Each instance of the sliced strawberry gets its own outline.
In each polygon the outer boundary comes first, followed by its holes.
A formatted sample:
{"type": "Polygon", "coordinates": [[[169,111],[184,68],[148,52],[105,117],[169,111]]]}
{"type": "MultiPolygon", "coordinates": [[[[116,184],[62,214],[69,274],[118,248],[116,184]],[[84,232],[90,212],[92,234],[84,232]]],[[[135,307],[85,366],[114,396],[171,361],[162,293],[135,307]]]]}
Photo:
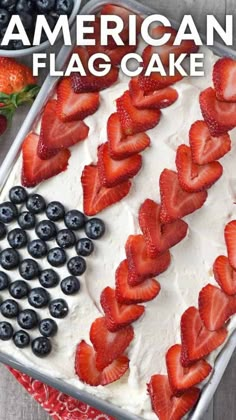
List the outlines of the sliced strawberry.
{"type": "Polygon", "coordinates": [[[193,363],[205,357],[206,356],[218,347],[223,344],[227,337],[227,330],[225,327],[221,328],[216,331],[209,331],[204,325],[202,321],[198,310],[194,307],[189,307],[183,314],[181,320],[181,331],[182,347],[181,362],[184,367],[190,366],[193,363]]]}
{"type": "Polygon", "coordinates": [[[129,54],[135,52],[137,47],[136,45],[132,46],[128,45],[120,46],[115,46],[115,47],[111,49],[108,47],[99,45],[97,42],[96,45],[92,46],[88,46],[87,49],[90,56],[96,53],[102,53],[107,55],[110,59],[112,66],[117,66],[121,64],[121,61],[123,57],[127,54],[129,54]]]}
{"type": "Polygon", "coordinates": [[[78,72],[73,72],[71,75],[71,79],[72,87],[75,93],[80,93],[97,92],[107,88],[117,81],[118,78],[119,70],[117,67],[112,66],[107,75],[103,76],[96,76],[90,73],[88,69],[88,64],[89,56],[88,52],[85,48],[81,47],[77,47],[74,53],[78,54],[80,58],[87,76],[83,76],[78,72]]]}
{"type": "Polygon", "coordinates": [[[144,95],[148,95],[155,91],[166,88],[170,86],[183,79],[183,77],[180,73],[176,72],[177,73],[173,76],[169,76],[168,73],[168,69],[166,69],[166,74],[167,75],[163,76],[159,73],[153,73],[149,76],[140,75],[138,78],[139,84],[140,87],[144,94],[144,95]]]}
{"type": "Polygon", "coordinates": [[[160,288],[160,284],[154,279],[148,279],[139,285],[131,287],[128,282],[129,273],[128,268],[128,264],[127,259],[121,262],[116,271],[116,288],[115,292],[117,301],[122,304],[127,304],[127,305],[135,303],[141,303],[146,302],[152,300],[159,294],[160,288]]]}
{"type": "Polygon", "coordinates": [[[169,383],[168,376],[164,375],[153,375],[148,386],[148,390],[151,399],[152,407],[157,416],[159,420],[181,420],[187,413],[196,403],[198,399],[201,391],[197,388],[191,388],[178,398],[174,396],[169,383]]]}
{"type": "Polygon", "coordinates": [[[133,105],[139,109],[158,109],[165,108],[173,104],[178,98],[178,92],[174,89],[170,87],[151,92],[150,94],[145,95],[143,91],[140,86],[138,77],[135,77],[130,80],[129,89],[133,105]]]}
{"type": "Polygon", "coordinates": [[[101,385],[106,385],[114,382],[121,378],[126,372],[128,370],[129,366],[129,359],[125,356],[120,356],[104,369],[101,375],[101,385]]]}
{"type": "Polygon", "coordinates": [[[28,188],[33,187],[40,183],[40,182],[52,177],[66,170],[67,168],[69,159],[71,155],[68,149],[61,150],[56,156],[48,160],[42,160],[38,157],[37,152],[39,137],[36,133],[30,132],[27,136],[24,141],[22,147],[22,157],[23,161],[21,179],[23,185],[28,188]]]}
{"type": "Polygon", "coordinates": [[[192,162],[191,150],[189,146],[183,144],[178,147],[176,155],[176,165],[178,173],[178,177],[180,185],[182,189],[188,192],[198,192],[203,191],[210,188],[221,176],[223,172],[223,168],[221,164],[217,161],[202,165],[198,165],[192,162]]]}
{"type": "Polygon", "coordinates": [[[183,190],[180,186],[177,173],[175,171],[164,169],[160,177],[161,208],[160,217],[161,223],[169,223],[181,218],[199,209],[203,205],[207,198],[207,192],[205,191],[193,193],[189,193],[183,190]]]}
{"type": "Polygon", "coordinates": [[[93,165],[87,165],[84,169],[81,177],[81,181],[83,189],[83,202],[84,210],[85,214],[89,216],[94,215],[98,213],[107,207],[119,201],[126,196],[129,192],[131,185],[130,181],[123,182],[115,187],[109,188],[102,186],[99,179],[98,170],[97,166],[93,165]]]}
{"type": "Polygon", "coordinates": [[[47,159],[56,154],[62,149],[68,148],[81,141],[86,139],[87,135],[88,137],[89,128],[83,121],[79,121],[63,122],[57,117],[57,101],[53,99],[48,101],[44,109],[41,123],[41,127],[37,154],[42,159],[47,159]]]}
{"type": "Polygon", "coordinates": [[[184,392],[201,382],[208,376],[212,369],[212,367],[205,360],[201,360],[197,362],[190,367],[184,368],[181,363],[181,345],[177,344],[169,348],[166,354],[166,364],[168,373],[168,377],[171,388],[175,396],[181,395],[184,392]]]}
{"type": "Polygon", "coordinates": [[[210,87],[205,90],[201,92],[199,100],[202,114],[204,119],[208,126],[210,132],[212,136],[219,136],[226,133],[231,130],[236,126],[236,103],[232,103],[220,101],[216,99],[216,93],[214,89],[210,87]]]}
{"type": "Polygon", "coordinates": [[[236,220],[232,220],[234,221],[229,222],[225,227],[224,233],[228,256],[229,262],[235,271],[236,269],[236,220]]]}
{"type": "Polygon", "coordinates": [[[96,367],[96,354],[93,348],[89,345],[88,345],[83,339],[77,347],[75,358],[75,372],[79,377],[81,381],[86,383],[92,386],[99,386],[101,379],[101,373],[96,367]]]}
{"type": "Polygon", "coordinates": [[[146,199],[139,209],[139,224],[144,236],[147,248],[148,255],[153,258],[159,255],[158,254],[167,250],[178,243],[186,236],[188,229],[188,224],[180,219],[168,224],[162,224],[160,220],[160,205],[156,203],[150,199],[146,199]]]}
{"type": "Polygon", "coordinates": [[[134,304],[129,305],[119,304],[116,299],[115,290],[107,286],[103,291],[101,295],[101,305],[104,310],[107,328],[112,332],[115,332],[123,328],[132,323],[141,317],[144,312],[145,308],[143,306],[134,304]]]}
{"type": "Polygon", "coordinates": [[[210,132],[207,125],[204,121],[199,120],[192,124],[189,133],[189,139],[191,150],[192,158],[193,162],[199,165],[202,165],[213,162],[219,159],[229,152],[231,148],[231,142],[230,137],[227,133],[220,136],[216,137],[211,136],[210,132]]]}
{"type": "Polygon", "coordinates": [[[118,113],[113,113],[109,118],[107,124],[107,133],[108,139],[109,153],[112,159],[117,160],[121,160],[143,151],[146,148],[150,146],[150,140],[149,136],[145,133],[140,133],[130,136],[125,137],[123,133],[118,113]]]}
{"type": "Polygon", "coordinates": [[[115,381],[119,379],[128,370],[129,364],[129,360],[126,356],[121,356],[115,360],[110,364],[101,372],[96,368],[96,354],[93,348],[89,345],[83,340],[77,347],[76,351],[75,362],[75,373],[79,376],[80,380],[92,386],[106,385],[115,381]]]}
{"type": "Polygon", "coordinates": [[[154,258],[150,258],[147,253],[147,249],[144,237],[143,235],[130,235],[127,240],[125,247],[128,263],[129,273],[128,278],[128,282],[130,286],[135,286],[139,284],[143,281],[150,278],[154,277],[163,272],[168,268],[171,258],[168,250],[154,258]]]}
{"type": "Polygon", "coordinates": [[[74,93],[71,85],[71,81],[69,77],[65,77],[60,80],[57,86],[57,105],[56,112],[57,110],[57,115],[63,122],[83,120],[83,119],[92,114],[98,109],[99,105],[99,93],[82,93],[78,94],[74,93]]]}
{"type": "Polygon", "coordinates": [[[137,154],[127,158],[120,161],[114,160],[110,157],[108,148],[108,144],[107,142],[98,147],[98,164],[97,162],[99,177],[100,181],[103,186],[108,187],[114,187],[118,185],[124,181],[126,181],[133,177],[138,173],[141,168],[142,164],[142,156],[137,154]]]}
{"type": "Polygon", "coordinates": [[[213,81],[216,92],[217,99],[223,101],[232,102],[236,102],[236,62],[233,58],[227,57],[223,57],[216,62],[213,68],[213,81]]]}
{"type": "Polygon", "coordinates": [[[217,330],[223,327],[225,323],[236,311],[236,297],[226,295],[221,289],[210,284],[208,284],[200,291],[199,296],[199,312],[202,320],[205,326],[208,330],[213,331],[217,330]]]}
{"type": "MultiPolygon", "coordinates": [[[[115,15],[121,17],[123,21],[124,25],[124,27],[120,34],[120,36],[124,43],[128,41],[129,33],[129,16],[135,14],[134,12],[130,10],[123,7],[112,4],[107,4],[102,7],[101,11],[101,15],[115,15]]],[[[136,30],[137,36],[140,32],[141,26],[143,19],[142,17],[137,14],[136,17],[136,30]]]]}
{"type": "Polygon", "coordinates": [[[117,111],[120,119],[122,129],[125,135],[127,136],[139,133],[150,129],[156,126],[159,122],[161,115],[160,110],[140,110],[133,106],[130,93],[127,89],[121,97],[116,100],[117,107],[117,111]]]}
{"type": "Polygon", "coordinates": [[[166,44],[171,45],[173,45],[173,43],[176,37],[177,33],[177,32],[173,27],[169,26],[158,25],[158,26],[151,28],[151,34],[152,38],[157,39],[159,39],[163,37],[163,35],[168,34],[172,35],[170,37],[170,38],[166,44]]]}
{"type": "Polygon", "coordinates": [[[116,332],[111,332],[107,329],[105,317],[100,317],[102,318],[98,318],[92,323],[90,331],[90,339],[97,353],[96,358],[96,365],[97,369],[101,371],[116,359],[123,354],[126,349],[134,337],[134,332],[132,327],[130,326],[123,328],[116,332]]]}
{"type": "Polygon", "coordinates": [[[236,293],[236,272],[232,267],[229,262],[228,258],[225,256],[219,256],[215,261],[213,266],[213,270],[215,279],[225,293],[229,295],[235,295],[236,293]]]}

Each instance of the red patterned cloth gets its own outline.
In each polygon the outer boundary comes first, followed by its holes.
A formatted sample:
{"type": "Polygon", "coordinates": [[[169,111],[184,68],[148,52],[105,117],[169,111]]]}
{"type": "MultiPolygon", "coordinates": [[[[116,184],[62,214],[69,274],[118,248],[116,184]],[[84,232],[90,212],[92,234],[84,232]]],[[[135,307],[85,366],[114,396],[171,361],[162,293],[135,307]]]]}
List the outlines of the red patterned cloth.
{"type": "Polygon", "coordinates": [[[102,413],[96,409],[89,406],[84,403],[62,393],[57,390],[34,379],[20,372],[9,367],[10,372],[14,375],[17,380],[32,396],[45,410],[55,420],[116,420],[109,416],[102,413]]]}

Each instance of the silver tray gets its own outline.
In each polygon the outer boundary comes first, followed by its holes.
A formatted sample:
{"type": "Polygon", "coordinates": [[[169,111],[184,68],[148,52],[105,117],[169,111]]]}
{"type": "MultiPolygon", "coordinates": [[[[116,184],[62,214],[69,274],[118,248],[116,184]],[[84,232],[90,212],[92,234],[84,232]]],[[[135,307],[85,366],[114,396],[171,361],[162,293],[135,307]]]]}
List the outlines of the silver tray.
{"type": "MultiPolygon", "coordinates": [[[[80,390],[74,386],[70,385],[64,381],[42,374],[34,369],[28,368],[17,361],[10,356],[0,352],[0,362],[10,366],[22,372],[55,388],[64,393],[93,406],[119,420],[137,420],[141,418],[116,406],[113,404],[98,398],[85,391],[80,390]]],[[[2,189],[18,156],[22,142],[34,123],[39,119],[43,108],[45,104],[54,91],[55,86],[59,78],[48,76],[45,81],[21,128],[0,168],[0,190],[2,189]]],[[[217,357],[214,366],[214,371],[210,379],[203,388],[199,401],[195,408],[188,417],[190,420],[199,420],[205,412],[220,382],[224,372],[236,347],[236,331],[234,331],[217,357]]],[[[126,7],[139,14],[148,15],[155,13],[157,11],[139,3],[135,0],[90,0],[80,11],[81,14],[95,14],[104,4],[111,3],[126,7]]],[[[236,52],[228,47],[222,45],[216,42],[211,48],[218,56],[230,56],[236,59],[236,52]]],[[[64,46],[58,55],[56,65],[56,69],[62,69],[65,65],[73,47],[64,46]]],[[[170,19],[171,24],[175,27],[178,27],[178,23],[170,19]]],[[[72,39],[75,38],[75,24],[72,30],[72,39]]],[[[205,36],[202,36],[203,41],[205,36]]]]}

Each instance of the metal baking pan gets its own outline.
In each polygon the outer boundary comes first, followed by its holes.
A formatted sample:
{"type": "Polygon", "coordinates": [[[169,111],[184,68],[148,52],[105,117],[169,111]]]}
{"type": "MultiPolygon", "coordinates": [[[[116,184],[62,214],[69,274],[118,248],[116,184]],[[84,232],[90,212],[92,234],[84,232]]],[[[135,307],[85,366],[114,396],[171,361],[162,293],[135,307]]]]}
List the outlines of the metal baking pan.
{"type": "MultiPolygon", "coordinates": [[[[17,361],[10,356],[0,352],[0,362],[13,367],[55,388],[64,393],[95,407],[103,412],[108,414],[119,420],[137,420],[141,418],[114,405],[106,401],[102,400],[63,381],[41,373],[34,369],[28,368],[17,361]]],[[[7,178],[18,156],[21,145],[25,137],[40,116],[44,105],[53,93],[58,78],[48,76],[45,81],[21,128],[18,133],[5,159],[0,168],[0,190],[2,189],[7,178]]],[[[231,357],[236,347],[236,330],[231,335],[223,349],[216,359],[214,366],[214,371],[210,379],[203,388],[198,404],[188,417],[192,420],[198,420],[202,417],[208,406],[218,386],[231,357]]],[[[81,14],[93,14],[99,11],[102,6],[108,3],[112,3],[126,7],[137,13],[144,15],[151,15],[157,11],[141,4],[134,0],[91,0],[80,11],[81,14]]],[[[58,56],[56,65],[57,69],[62,69],[65,65],[73,47],[63,46],[58,56]]],[[[231,49],[216,42],[212,49],[218,56],[231,56],[236,59],[236,52],[231,49]]],[[[178,28],[178,23],[170,19],[173,26],[178,28]]],[[[72,39],[75,34],[75,25],[72,29],[72,39]]],[[[166,12],[158,10],[160,14],[166,12]]]]}

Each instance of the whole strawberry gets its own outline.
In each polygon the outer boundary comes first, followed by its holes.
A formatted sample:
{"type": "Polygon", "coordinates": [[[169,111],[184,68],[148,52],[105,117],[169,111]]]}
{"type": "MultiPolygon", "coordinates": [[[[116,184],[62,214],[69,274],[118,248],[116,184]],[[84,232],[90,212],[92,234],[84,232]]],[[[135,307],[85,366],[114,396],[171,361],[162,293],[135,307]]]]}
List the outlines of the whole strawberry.
{"type": "Polygon", "coordinates": [[[31,69],[27,66],[16,61],[15,59],[6,57],[0,57],[0,115],[1,119],[0,136],[4,132],[7,127],[7,123],[11,121],[12,118],[17,107],[24,103],[28,102],[32,102],[36,96],[39,90],[39,86],[37,86],[37,82],[36,78],[32,74],[31,69]],[[5,124],[2,124],[4,120],[5,124]]]}

